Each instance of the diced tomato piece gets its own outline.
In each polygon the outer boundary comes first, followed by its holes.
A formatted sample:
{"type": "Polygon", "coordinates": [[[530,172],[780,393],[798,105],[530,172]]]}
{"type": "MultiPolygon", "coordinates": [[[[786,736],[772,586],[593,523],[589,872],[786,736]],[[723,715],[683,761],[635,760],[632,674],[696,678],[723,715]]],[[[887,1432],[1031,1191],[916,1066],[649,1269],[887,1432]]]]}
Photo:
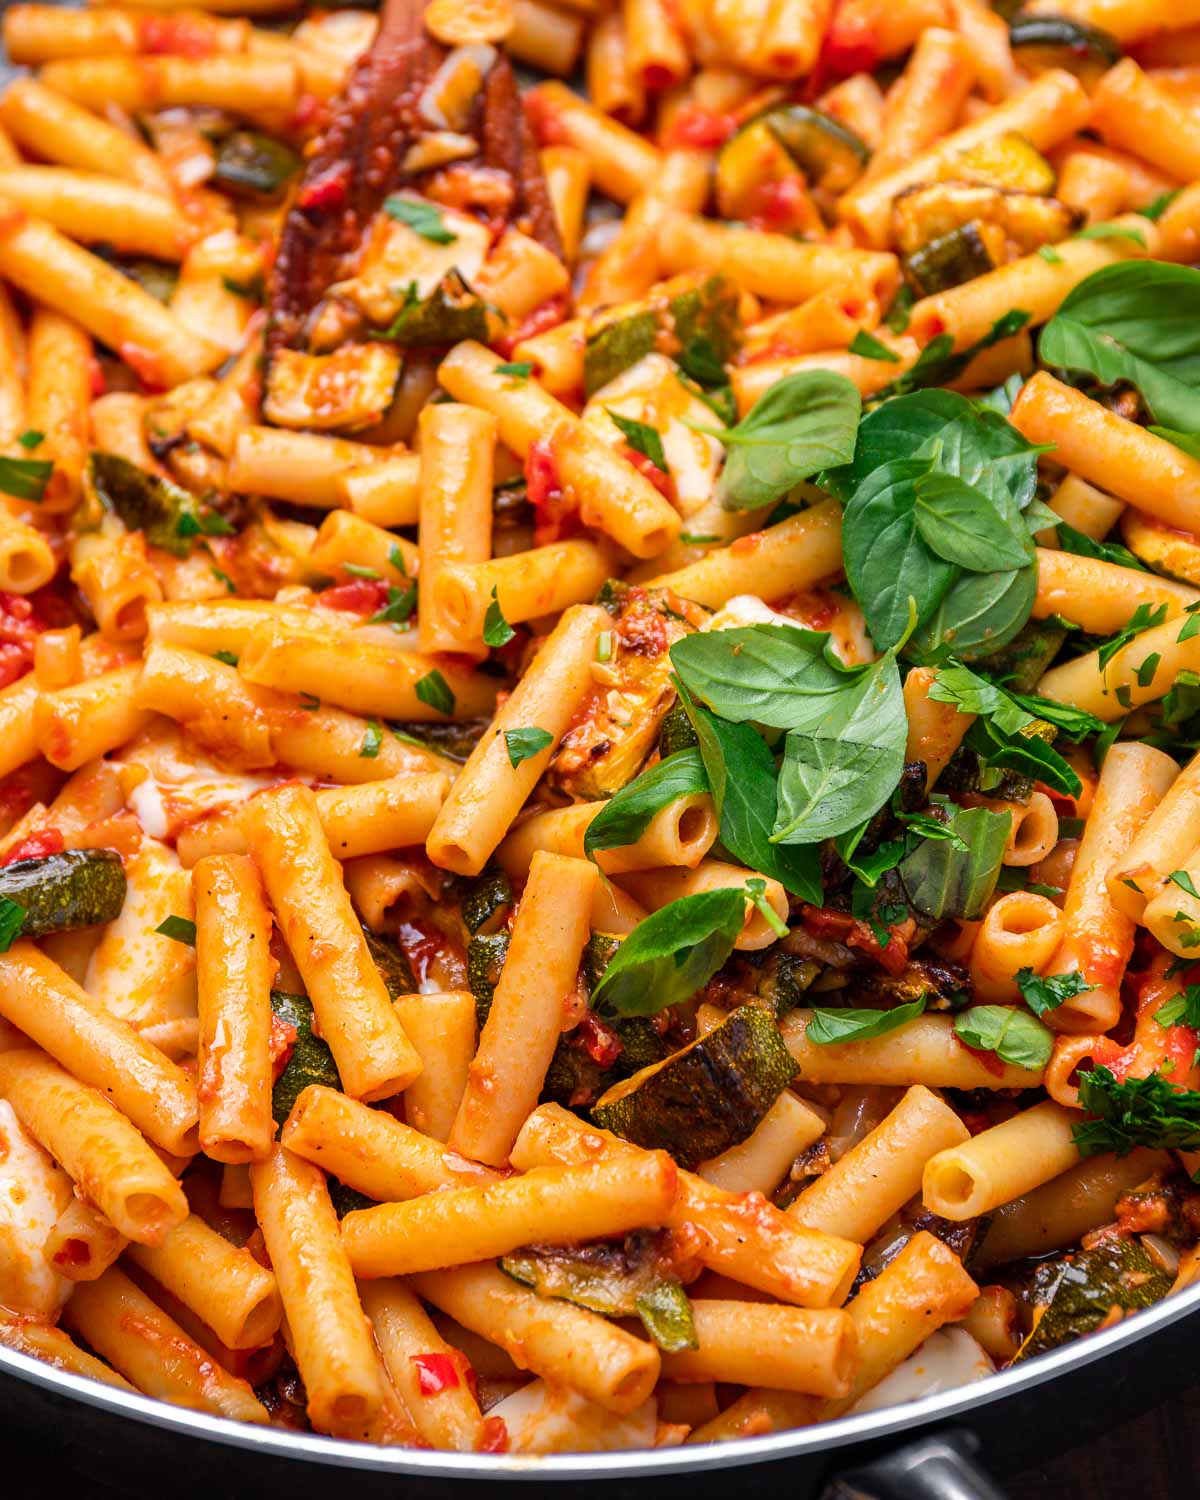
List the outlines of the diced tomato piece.
{"type": "Polygon", "coordinates": [[[385,606],[387,599],[388,585],[384,580],[355,579],[349,582],[324,589],[316,597],[321,605],[330,609],[365,615],[373,614],[385,606]]]}
{"type": "Polygon", "coordinates": [[[799,175],[790,175],[779,180],[762,183],[754,194],[753,210],[748,220],[750,227],[782,232],[806,229],[811,223],[812,209],[804,179],[799,175]]]}
{"type": "Polygon", "coordinates": [[[512,355],[519,343],[557,326],[564,320],[566,309],[566,299],[561,293],[540,304],[513,330],[496,341],[495,348],[506,360],[512,355]]]}
{"type": "Polygon", "coordinates": [[[671,497],[672,483],[670,476],[645,454],[628,447],[623,447],[622,451],[625,458],[648,479],[661,494],[668,499],[671,497]]]}
{"type": "Polygon", "coordinates": [[[661,138],[661,145],[666,149],[695,148],[699,149],[714,148],[724,144],[738,129],[735,115],[723,113],[691,103],[679,109],[661,138]]]}
{"type": "Polygon", "coordinates": [[[183,15],[171,16],[144,16],[139,23],[139,42],[143,53],[154,55],[169,55],[198,58],[212,55],[217,49],[215,39],[210,28],[198,22],[196,18],[183,15]]]}
{"type": "Polygon", "coordinates": [[[614,1030],[592,1011],[588,1011],[575,1030],[584,1051],[597,1065],[606,1068],[612,1065],[620,1055],[623,1049],[620,1039],[614,1030]]]}
{"type": "Polygon", "coordinates": [[[548,439],[538,439],[532,444],[524,466],[528,498],[535,511],[535,545],[544,545],[570,535],[579,528],[577,515],[562,489],[553,452],[548,439]]]}
{"type": "Polygon", "coordinates": [[[410,1356],[410,1361],[416,1368],[419,1393],[424,1396],[431,1396],[461,1385],[458,1363],[453,1355],[438,1352],[410,1356]]]}
{"type": "Polygon", "coordinates": [[[53,827],[38,831],[19,841],[0,857],[0,866],[7,866],[25,859],[40,858],[53,854],[61,853],[64,848],[64,840],[61,832],[53,827]]]}
{"type": "Polygon", "coordinates": [[[348,196],[348,170],[345,164],[339,164],[327,173],[302,186],[297,195],[296,203],[299,208],[310,213],[324,213],[336,211],[345,206],[348,196]]]}
{"type": "Polygon", "coordinates": [[[298,1037],[297,1028],[272,1012],[269,1039],[269,1053],[273,1070],[273,1081],[277,1081],[288,1065],[298,1037]]]}
{"type": "Polygon", "coordinates": [[[570,139],[561,122],[558,112],[550,101],[537,91],[532,91],[524,97],[524,108],[531,127],[540,146],[561,145],[570,144],[570,139]]]}
{"type": "Polygon", "coordinates": [[[498,1417],[488,1417],[484,1419],[483,1436],[479,1451],[495,1453],[503,1453],[508,1451],[509,1439],[506,1426],[503,1419],[498,1417]]]}

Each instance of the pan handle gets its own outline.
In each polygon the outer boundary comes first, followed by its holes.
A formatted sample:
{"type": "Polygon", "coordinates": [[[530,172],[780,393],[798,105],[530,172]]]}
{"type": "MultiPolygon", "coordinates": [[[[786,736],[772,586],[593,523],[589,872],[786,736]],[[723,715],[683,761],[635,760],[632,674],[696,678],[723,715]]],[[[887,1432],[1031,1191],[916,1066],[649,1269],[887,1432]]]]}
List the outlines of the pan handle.
{"type": "Polygon", "coordinates": [[[820,1500],[1007,1500],[1003,1492],[977,1462],[978,1439],[966,1429],[955,1428],[919,1438],[861,1466],[838,1475],[827,1485],[820,1500]]]}

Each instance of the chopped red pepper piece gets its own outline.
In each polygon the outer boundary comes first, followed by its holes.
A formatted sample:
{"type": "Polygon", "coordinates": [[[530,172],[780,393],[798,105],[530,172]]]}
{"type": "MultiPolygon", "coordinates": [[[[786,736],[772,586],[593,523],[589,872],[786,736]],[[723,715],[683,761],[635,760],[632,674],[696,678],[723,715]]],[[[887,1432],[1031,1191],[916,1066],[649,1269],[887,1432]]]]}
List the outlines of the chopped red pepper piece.
{"type": "Polygon", "coordinates": [[[38,831],[19,841],[0,857],[0,866],[7,866],[22,860],[44,857],[53,854],[61,853],[65,847],[62,833],[57,828],[47,828],[38,831]]]}
{"type": "Polygon", "coordinates": [[[433,1352],[409,1357],[416,1368],[419,1392],[424,1396],[432,1396],[461,1385],[458,1359],[452,1354],[433,1352]]]}

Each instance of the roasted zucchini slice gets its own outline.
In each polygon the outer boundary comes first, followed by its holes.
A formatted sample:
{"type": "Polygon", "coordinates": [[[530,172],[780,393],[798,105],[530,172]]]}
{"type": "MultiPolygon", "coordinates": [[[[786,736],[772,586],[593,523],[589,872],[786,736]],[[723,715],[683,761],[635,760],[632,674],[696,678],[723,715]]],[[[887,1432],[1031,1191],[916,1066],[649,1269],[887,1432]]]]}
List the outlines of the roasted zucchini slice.
{"type": "Polygon", "coordinates": [[[766,118],[761,116],[745,125],[725,143],[718,156],[715,175],[715,193],[718,210],[723,218],[744,219],[754,212],[755,200],[763,186],[793,174],[796,169],[791,157],[769,128],[766,118]]]}
{"type": "Polygon", "coordinates": [[[310,354],[283,348],[270,359],[264,412],[269,422],[285,428],[352,431],[378,422],[391,404],[402,367],[400,353],[385,343],[375,342],[366,344],[350,343],[330,354],[310,354]]]}
{"type": "Polygon", "coordinates": [[[664,1231],[638,1230],[621,1242],[579,1246],[531,1246],[502,1257],[499,1268],[514,1280],[535,1290],[539,1296],[563,1300],[610,1317],[639,1317],[648,1334],[665,1353],[697,1347],[690,1303],[671,1263],[669,1239],[664,1231]]]}
{"type": "Polygon", "coordinates": [[[288,1063],[274,1085],[272,1096],[272,1112],[277,1125],[282,1126],[303,1089],[315,1083],[340,1091],[341,1082],[337,1067],[327,1043],[313,1033],[313,1007],[307,996],[280,991],[271,991],[272,1012],[283,1022],[296,1028],[296,1040],[288,1063]]]}
{"type": "Polygon", "coordinates": [[[904,260],[905,277],[919,296],[927,296],[964,283],[995,269],[1003,262],[1003,230],[979,220],[973,220],[932,240],[904,260]]]}
{"type": "Polygon", "coordinates": [[[1122,59],[1123,51],[1120,42],[1111,34],[1087,23],[1056,15],[1016,15],[1009,23],[1010,45],[1020,65],[1029,72],[1038,73],[1047,69],[1060,68],[1076,73],[1088,84],[1122,59]]]}
{"type": "Polygon", "coordinates": [[[606,309],[589,320],[586,336],[584,364],[585,393],[589,396],[655,349],[674,358],[686,372],[703,381],[698,365],[715,369],[730,361],[738,338],[740,293],[724,275],[688,271],[658,285],[643,300],[606,309]]]}
{"type": "Polygon", "coordinates": [[[451,268],[430,293],[424,296],[418,294],[416,281],[409,283],[404,301],[386,330],[380,332],[379,337],[403,346],[436,346],[453,344],[466,339],[485,340],[488,335],[488,318],[486,305],[471,289],[458,271],[451,268]]]}
{"type": "Polygon", "coordinates": [[[1121,533],[1126,545],[1142,562],[1155,571],[1178,580],[1200,586],[1200,535],[1176,531],[1136,507],[1126,507],[1120,519],[1121,533]]]}
{"type": "Polygon", "coordinates": [[[409,302],[424,303],[452,272],[468,287],[476,281],[491,246],[487,226],[468,215],[404,197],[392,201],[401,213],[405,204],[421,205],[436,214],[437,238],[431,239],[386,212],[375,216],[354,276],[331,286],[331,295],[355,304],[375,328],[388,327],[409,302]]]}
{"type": "Polygon", "coordinates": [[[1017,254],[1030,253],[1042,244],[1055,243],[1069,236],[1078,226],[1083,216],[1059,200],[1041,195],[952,181],[948,181],[911,188],[897,197],[892,211],[895,240],[902,254],[911,255],[934,239],[947,234],[971,221],[999,226],[1017,254]]]}
{"type": "Polygon", "coordinates": [[[597,1124],[645,1148],[668,1150],[681,1166],[691,1169],[746,1139],[795,1075],[797,1069],[772,1017],[761,1007],[747,1004],[730,1013],[720,1025],[687,1046],[610,1088],[591,1110],[597,1124]]]}
{"type": "Polygon", "coordinates": [[[270,136],[250,130],[238,130],[225,137],[218,148],[212,181],[217,187],[237,198],[248,198],[259,201],[272,201],[281,197],[292,178],[298,174],[302,165],[300,157],[286,145],[270,136]]]}
{"type": "Polygon", "coordinates": [[[680,750],[691,748],[699,744],[698,737],[682,704],[676,703],[663,718],[659,732],[659,753],[661,758],[665,759],[680,750]]]}
{"type": "Polygon", "coordinates": [[[402,996],[414,993],[417,987],[407,956],[394,940],[364,926],[362,930],[367,947],[391,999],[394,1001],[402,996]]]}
{"type": "Polygon", "coordinates": [[[841,121],[819,110],[803,104],[791,104],[770,111],[762,120],[767,129],[804,173],[810,185],[837,195],[846,192],[860,176],[870,157],[869,149],[859,136],[841,121]]]}
{"type": "Polygon", "coordinates": [[[214,516],[193,494],[167,479],[143,469],[120,455],[96,450],[90,454],[85,474],[85,486],[102,508],[116,514],[131,531],[142,530],[148,543],[180,557],[188,556],[195,538],[213,529],[214,516]]]}
{"type": "Polygon", "coordinates": [[[1096,1330],[1102,1323],[1153,1304],[1171,1292],[1172,1279],[1149,1255],[1138,1238],[1109,1238],[1093,1248],[1040,1264],[1036,1271],[1032,1291],[1036,1309],[1034,1326],[1012,1361],[1024,1360],[1096,1330]]]}
{"type": "Polygon", "coordinates": [[[460,902],[460,908],[464,924],[470,934],[494,933],[507,916],[513,901],[513,888],[507,875],[500,867],[490,866],[478,876],[464,881],[460,902]]]}
{"type": "Polygon", "coordinates": [[[938,174],[941,178],[980,183],[998,188],[1040,194],[1052,193],[1056,183],[1056,174],[1047,159],[1024,137],[1014,132],[1009,132],[981,143],[947,160],[938,174]]]}
{"type": "Polygon", "coordinates": [[[125,898],[126,880],[121,857],[114,849],[70,850],[45,856],[19,860],[0,868],[0,897],[19,905],[25,914],[18,936],[32,937],[110,922],[119,915],[125,898]]]}
{"type": "Polygon", "coordinates": [[[511,937],[507,931],[493,934],[477,933],[470,938],[467,949],[468,985],[475,999],[478,1025],[482,1028],[489,1012],[495,988],[499,981],[511,937]]]}
{"type": "Polygon", "coordinates": [[[1030,620],[1007,645],[991,655],[977,659],[972,666],[1021,693],[1033,693],[1038,681],[1060,650],[1067,635],[1066,630],[1047,621],[1030,620]]]}

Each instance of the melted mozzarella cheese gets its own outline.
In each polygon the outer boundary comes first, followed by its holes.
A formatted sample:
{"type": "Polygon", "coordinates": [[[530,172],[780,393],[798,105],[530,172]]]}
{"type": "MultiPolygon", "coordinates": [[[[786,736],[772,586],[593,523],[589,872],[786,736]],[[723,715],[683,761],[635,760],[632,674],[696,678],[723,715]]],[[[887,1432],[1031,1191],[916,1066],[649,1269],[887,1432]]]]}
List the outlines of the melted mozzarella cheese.
{"type": "Polygon", "coordinates": [[[53,1269],[43,1253],[47,1237],[73,1197],[71,1181],[24,1129],[8,1102],[0,1100],[0,1305],[12,1312],[52,1319],[74,1285],[53,1269]]]}
{"type": "Polygon", "coordinates": [[[618,1416],[565,1387],[552,1385],[539,1377],[490,1408],[489,1415],[503,1419],[509,1438],[509,1452],[517,1454],[538,1454],[580,1451],[614,1451],[654,1447],[656,1432],[656,1404],[653,1396],[629,1414],[618,1416]]]}
{"type": "Polygon", "coordinates": [[[850,1408],[853,1413],[867,1412],[912,1401],[980,1380],[994,1371],[991,1360],[976,1340],[963,1329],[949,1328],[936,1332],[914,1353],[850,1408]]]}

